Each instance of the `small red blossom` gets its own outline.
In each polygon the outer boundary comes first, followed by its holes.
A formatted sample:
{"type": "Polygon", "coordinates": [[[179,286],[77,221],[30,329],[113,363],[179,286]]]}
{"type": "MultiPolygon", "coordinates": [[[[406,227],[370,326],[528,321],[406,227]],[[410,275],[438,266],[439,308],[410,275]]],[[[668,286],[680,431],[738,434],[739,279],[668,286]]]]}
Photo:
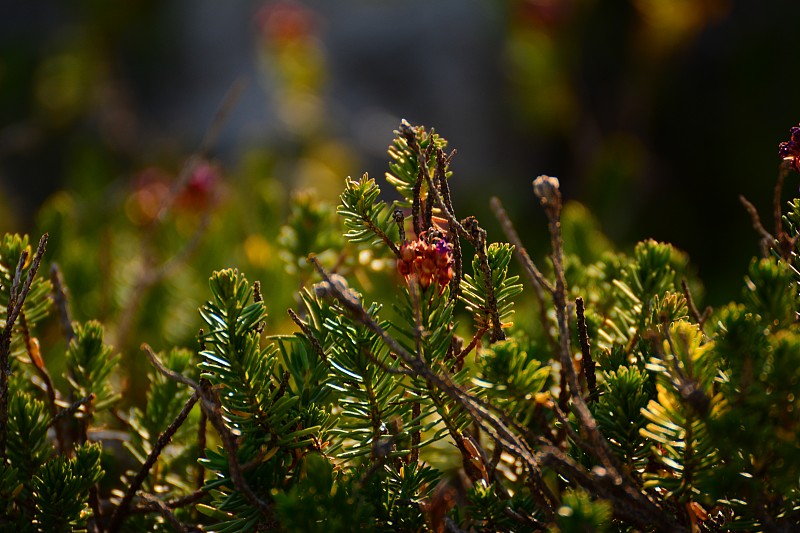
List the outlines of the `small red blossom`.
{"type": "Polygon", "coordinates": [[[315,13],[299,2],[279,0],[274,2],[267,2],[256,14],[256,23],[264,39],[269,42],[279,45],[289,44],[307,39],[314,35],[316,28],[315,13]]]}
{"type": "Polygon", "coordinates": [[[415,278],[422,289],[426,289],[433,284],[437,284],[441,292],[453,277],[453,267],[452,245],[444,238],[438,235],[427,235],[423,233],[418,240],[403,243],[400,249],[400,257],[397,263],[398,272],[407,279],[415,278]]]}
{"type": "Polygon", "coordinates": [[[790,132],[791,136],[789,141],[780,143],[779,148],[779,156],[783,159],[791,162],[792,166],[796,171],[800,172],[800,127],[796,126],[791,128],[790,132]]]}
{"type": "Polygon", "coordinates": [[[220,178],[220,171],[215,165],[205,162],[201,162],[195,167],[185,186],[178,196],[177,201],[179,207],[192,211],[201,211],[207,208],[210,204],[213,197],[220,178]]]}

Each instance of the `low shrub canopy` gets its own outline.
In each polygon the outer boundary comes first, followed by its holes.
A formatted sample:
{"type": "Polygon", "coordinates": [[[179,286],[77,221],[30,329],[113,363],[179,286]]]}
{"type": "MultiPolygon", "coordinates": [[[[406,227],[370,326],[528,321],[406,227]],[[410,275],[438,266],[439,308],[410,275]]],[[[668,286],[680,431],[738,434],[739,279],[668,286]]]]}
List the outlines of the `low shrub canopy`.
{"type": "MultiPolygon", "coordinates": [[[[269,313],[283,315],[270,299],[281,291],[253,281],[233,267],[214,272],[193,326],[200,331],[192,345],[157,350],[141,346],[152,363],[147,380],[131,371],[137,352],[109,343],[108,328],[118,343],[132,334],[132,315],[121,312],[114,320],[71,322],[71,307],[81,304],[82,292],[68,294],[57,265],[42,275],[47,234],[35,249],[27,236],[5,235],[0,245],[0,527],[10,531],[443,531],[673,531],[793,530],[799,527],[800,345],[797,244],[800,233],[800,200],[794,200],[771,235],[747,201],[765,253],[750,264],[737,302],[700,312],[693,297],[702,290],[684,254],[670,245],[650,240],[639,243],[630,254],[612,249],[583,208],[562,201],[558,180],[540,175],[532,189],[547,218],[552,250],[540,268],[529,256],[498,199],[490,202],[505,235],[490,237],[477,219],[457,214],[450,195],[452,154],[439,134],[403,122],[391,147],[388,181],[401,198],[388,203],[374,178],[347,179],[336,212],[306,195],[296,196],[278,238],[267,243],[301,287],[288,314],[295,331],[276,331],[269,313]],[[60,323],[64,349],[57,361],[43,344],[59,346],[48,324],[60,323]],[[523,278],[513,272],[515,255],[523,278]]],[[[128,285],[126,297],[144,295],[186,258],[179,253],[159,266],[148,252],[138,284],[128,285]]],[[[162,332],[182,315],[170,305],[137,320],[162,332]]],[[[790,147],[782,146],[781,183],[795,163],[790,147]]],[[[71,243],[54,243],[64,253],[71,243]]]]}

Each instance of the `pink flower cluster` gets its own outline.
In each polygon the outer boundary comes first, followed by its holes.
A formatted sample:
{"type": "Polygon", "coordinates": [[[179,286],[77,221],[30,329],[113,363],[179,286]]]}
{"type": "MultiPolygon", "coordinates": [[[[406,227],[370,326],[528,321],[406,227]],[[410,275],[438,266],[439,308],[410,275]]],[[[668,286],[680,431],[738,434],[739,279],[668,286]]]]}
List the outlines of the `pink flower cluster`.
{"type": "Polygon", "coordinates": [[[418,240],[403,243],[400,249],[400,257],[397,263],[398,272],[407,279],[414,277],[422,289],[426,289],[433,284],[437,284],[441,292],[453,277],[453,267],[452,245],[444,238],[437,235],[429,237],[423,233],[418,240]]]}
{"type": "Polygon", "coordinates": [[[800,172],[800,127],[795,126],[790,129],[790,140],[786,142],[782,142],[779,146],[779,156],[785,160],[791,161],[793,168],[799,172],[800,172]]]}

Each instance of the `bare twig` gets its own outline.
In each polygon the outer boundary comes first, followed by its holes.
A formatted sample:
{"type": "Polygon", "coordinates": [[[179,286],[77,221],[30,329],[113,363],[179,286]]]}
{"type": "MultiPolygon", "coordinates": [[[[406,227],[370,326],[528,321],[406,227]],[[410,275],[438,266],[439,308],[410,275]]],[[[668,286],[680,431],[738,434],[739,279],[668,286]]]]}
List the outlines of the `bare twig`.
{"type": "Polygon", "coordinates": [[[591,473],[585,471],[583,467],[572,458],[559,449],[553,446],[541,446],[536,453],[540,462],[550,467],[567,479],[572,481],[597,497],[613,502],[615,516],[636,525],[645,530],[653,529],[665,533],[688,533],[689,530],[676,521],[673,517],[654,506],[643,506],[631,500],[624,486],[615,485],[603,468],[595,467],[591,473]]]}
{"type": "Polygon", "coordinates": [[[164,502],[154,495],[144,492],[140,492],[138,496],[150,504],[169,522],[173,529],[174,529],[180,533],[188,533],[188,529],[177,518],[165,502],[164,502]]]}
{"type": "MultiPolygon", "coordinates": [[[[452,202],[449,186],[447,179],[447,168],[451,159],[455,153],[455,149],[449,156],[445,156],[443,150],[437,148],[436,155],[436,169],[435,180],[438,190],[436,196],[437,200],[441,199],[443,205],[442,210],[451,213],[455,220],[455,211],[452,202]]],[[[458,229],[448,219],[448,241],[453,245],[453,277],[450,282],[450,300],[457,300],[460,294],[460,286],[463,275],[463,261],[458,229]]]]}
{"type": "Polygon", "coordinates": [[[547,176],[539,176],[533,183],[534,191],[544,209],[549,221],[552,251],[552,258],[556,279],[556,284],[553,296],[558,324],[560,349],[559,353],[562,369],[566,374],[567,382],[571,393],[573,410],[577,416],[581,428],[585,433],[591,446],[592,453],[601,463],[612,484],[620,488],[628,502],[645,512],[659,516],[665,521],[674,522],[649,496],[642,492],[633,480],[619,466],[605,438],[600,432],[595,419],[589,410],[580,392],[578,377],[572,362],[567,304],[567,289],[564,271],[563,256],[563,247],[560,224],[560,216],[562,203],[558,180],[547,176]]]}
{"type": "Polygon", "coordinates": [[[124,520],[128,513],[128,509],[134,496],[139,489],[163,450],[169,443],[174,435],[186,419],[194,405],[200,399],[196,390],[184,406],[176,418],[158,438],[151,452],[140,469],[137,473],[119,504],[115,509],[112,515],[108,530],[109,533],[116,533],[120,528],[124,520]]]}
{"type": "Polygon", "coordinates": [[[304,322],[300,318],[293,309],[288,309],[287,311],[293,322],[298,325],[308,340],[314,350],[323,361],[327,362],[327,356],[321,343],[316,337],[310,327],[304,322]]]}
{"type": "Polygon", "coordinates": [[[193,389],[197,389],[199,386],[197,382],[179,373],[173,371],[165,366],[147,343],[143,343],[140,348],[145,352],[156,369],[165,376],[175,381],[188,386],[193,389]]]}
{"type": "Polygon", "coordinates": [[[201,396],[201,405],[211,423],[217,431],[223,443],[228,460],[229,475],[236,489],[255,507],[266,516],[272,517],[272,512],[270,506],[256,495],[244,479],[237,455],[238,446],[235,438],[223,421],[219,406],[205,386],[197,390],[201,396]]]}
{"type": "Polygon", "coordinates": [[[395,208],[393,212],[393,218],[398,228],[399,238],[400,244],[406,241],[405,229],[404,224],[404,215],[401,209],[395,208]]]}
{"type": "MultiPolygon", "coordinates": [[[[425,331],[422,322],[422,312],[419,292],[417,283],[409,283],[409,292],[413,309],[415,325],[414,330],[414,337],[416,353],[419,358],[423,358],[422,337],[425,331]]],[[[419,450],[418,446],[421,441],[421,435],[419,430],[412,432],[412,441],[410,458],[410,463],[416,464],[419,459],[419,450]]],[[[415,420],[421,413],[421,406],[419,402],[413,402],[412,407],[412,416],[415,420]]]]}
{"type": "Polygon", "coordinates": [[[504,232],[509,241],[514,245],[516,256],[530,280],[533,287],[539,310],[542,327],[549,344],[553,349],[557,349],[557,344],[551,332],[547,312],[548,305],[544,292],[546,291],[552,296],[555,289],[537,267],[528,254],[502,204],[498,198],[494,197],[490,201],[490,205],[504,232]]]}
{"type": "Polygon", "coordinates": [[[587,384],[589,396],[587,401],[592,402],[597,400],[598,394],[596,383],[596,364],[591,355],[588,333],[585,317],[584,299],[580,297],[576,299],[576,308],[578,324],[579,342],[580,340],[582,355],[582,367],[585,379],[587,384]]]}
{"type": "Polygon", "coordinates": [[[757,210],[754,205],[750,202],[741,194],[739,198],[749,215],[750,215],[753,227],[761,238],[760,244],[763,256],[767,258],[769,249],[774,246],[775,237],[766,230],[762,224],[757,210]]]}
{"type": "MultiPolygon", "coordinates": [[[[207,491],[203,489],[199,489],[186,495],[163,502],[169,509],[175,509],[193,504],[201,500],[207,493],[207,491]]],[[[129,514],[134,514],[149,513],[157,510],[155,505],[151,503],[147,503],[130,509],[129,514]]]]}
{"type": "Polygon", "coordinates": [[[782,191],[785,179],[789,171],[789,166],[783,163],[779,168],[778,178],[774,187],[773,202],[773,213],[774,231],[776,236],[783,233],[781,197],[782,199],[782,191]]]}
{"type": "MultiPolygon", "coordinates": [[[[201,409],[200,416],[198,423],[198,459],[206,459],[206,442],[207,420],[207,416],[204,410],[201,409]]],[[[197,489],[201,490],[205,483],[205,469],[202,461],[198,461],[196,484],[197,489]]]]}
{"type": "MultiPolygon", "coordinates": [[[[27,322],[26,315],[23,309],[19,316],[19,324],[23,337],[25,347],[32,364],[43,383],[49,412],[52,419],[56,417],[58,410],[56,403],[56,394],[52,379],[41,356],[38,340],[31,337],[27,322]]],[[[63,453],[64,449],[62,430],[60,424],[54,424],[56,447],[59,451],[59,453],[63,453]]]]}
{"type": "Polygon", "coordinates": [[[521,264],[531,280],[534,286],[553,294],[555,289],[549,281],[544,276],[532,260],[517,233],[500,200],[493,196],[490,201],[490,205],[504,232],[508,239],[514,246],[521,264]]]}
{"type": "Polygon", "coordinates": [[[28,257],[27,250],[23,251],[17,264],[8,302],[5,327],[0,335],[0,457],[2,463],[7,462],[6,448],[8,419],[8,382],[11,371],[11,341],[13,329],[16,321],[22,310],[24,302],[30,290],[35,276],[38,271],[46,246],[48,235],[46,232],[41,238],[24,282],[20,288],[23,269],[28,257]]]}
{"type": "Polygon", "coordinates": [[[50,279],[53,289],[51,297],[58,311],[59,321],[67,343],[68,345],[75,336],[71,320],[68,303],[68,297],[66,288],[63,282],[63,278],[57,263],[52,263],[50,269],[50,279]]]}
{"type": "Polygon", "coordinates": [[[52,418],[49,425],[52,426],[58,423],[62,419],[73,414],[82,406],[93,402],[96,397],[95,393],[90,393],[90,394],[76,401],[60,411],[52,418]]]}
{"type": "Polygon", "coordinates": [[[361,217],[361,221],[375,234],[382,240],[397,258],[400,258],[400,251],[397,246],[382,229],[375,225],[372,220],[368,217],[364,216],[365,217],[361,217]]]}
{"type": "Polygon", "coordinates": [[[115,345],[120,349],[125,349],[132,328],[143,298],[154,285],[172,275],[177,268],[185,262],[198,247],[211,220],[211,208],[207,207],[193,234],[178,252],[160,264],[156,264],[152,247],[157,228],[164,220],[177,199],[188,183],[197,167],[207,160],[210,149],[231,109],[240,96],[245,84],[241,80],[237,80],[226,94],[206,133],[202,142],[198,149],[186,159],[177,178],[159,206],[157,214],[150,222],[142,236],[141,243],[143,263],[129,299],[123,307],[117,322],[115,345]]]}
{"type": "Polygon", "coordinates": [[[707,305],[702,314],[699,312],[694,301],[688,285],[687,281],[684,277],[681,282],[683,293],[687,301],[688,308],[694,319],[698,324],[702,332],[702,330],[706,321],[713,311],[711,307],[707,305]]]}
{"type": "MultiPolygon", "coordinates": [[[[475,333],[469,344],[460,351],[456,356],[458,361],[463,361],[469,353],[479,345],[483,336],[488,330],[487,326],[483,326],[478,329],[475,333]]],[[[476,360],[477,362],[478,353],[476,350],[476,360]]]]}
{"type": "Polygon", "coordinates": [[[418,170],[418,174],[413,188],[412,207],[412,220],[415,238],[419,238],[423,231],[422,222],[420,217],[421,201],[421,190],[423,182],[428,173],[427,168],[427,161],[423,153],[416,140],[416,128],[413,128],[407,121],[402,120],[399,131],[406,141],[409,148],[417,154],[418,170]]]}
{"type": "Polygon", "coordinates": [[[199,149],[201,155],[207,156],[218,137],[222,127],[244,91],[247,87],[247,82],[244,78],[240,78],[234,81],[226,93],[206,132],[199,149]]]}

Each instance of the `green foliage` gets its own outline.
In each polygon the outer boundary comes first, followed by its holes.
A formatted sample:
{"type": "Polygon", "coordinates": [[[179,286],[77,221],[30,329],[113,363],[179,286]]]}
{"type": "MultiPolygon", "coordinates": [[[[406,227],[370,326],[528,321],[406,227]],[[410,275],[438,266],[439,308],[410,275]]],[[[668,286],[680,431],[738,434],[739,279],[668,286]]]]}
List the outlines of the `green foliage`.
{"type": "Polygon", "coordinates": [[[754,311],[758,313],[769,327],[785,327],[796,321],[797,291],[795,284],[795,277],[791,267],[784,262],[769,258],[758,260],[753,260],[749,266],[748,275],[745,279],[744,302],[754,311]]]}
{"type": "MultiPolygon", "coordinates": [[[[671,531],[794,530],[800,527],[800,397],[800,329],[797,316],[800,201],[795,201],[768,256],[751,262],[740,302],[700,313],[699,291],[685,255],[669,245],[650,240],[637,244],[630,255],[612,250],[589,215],[577,205],[565,207],[562,235],[557,180],[540,178],[537,193],[550,221],[555,249],[544,271],[526,266],[537,281],[536,302],[519,300],[517,324],[509,322],[522,287],[511,267],[515,245],[486,242],[484,231],[473,217],[458,223],[442,173],[449,162],[443,138],[403,123],[390,150],[390,182],[403,196],[399,207],[414,206],[414,241],[402,239],[397,217],[373,179],[347,180],[337,211],[307,195],[295,195],[276,247],[253,230],[242,253],[260,260],[277,250],[301,289],[284,323],[266,312],[280,306],[284,283],[252,284],[239,268],[214,271],[209,281],[210,298],[190,321],[166,291],[148,290],[162,282],[124,269],[116,289],[124,302],[152,298],[141,317],[110,300],[105,326],[96,320],[69,322],[68,292],[43,280],[31,259],[13,279],[24,250],[32,251],[27,237],[7,236],[0,243],[0,290],[4,365],[0,374],[0,488],[0,528],[4,531],[164,531],[196,528],[219,532],[294,531],[671,531]],[[121,359],[105,340],[105,328],[128,348],[135,328],[151,323],[153,331],[203,329],[184,343],[147,351],[153,366],[139,377],[131,350],[120,347],[121,359]],[[10,301],[29,274],[33,282],[15,327],[8,326],[10,301]],[[361,267],[380,243],[382,266],[398,260],[397,272],[361,267]],[[477,251],[466,274],[460,259],[467,245],[477,251]],[[418,181],[420,166],[436,179],[418,181]],[[59,327],[68,342],[54,341],[59,327]],[[445,224],[430,216],[447,215],[445,224]]],[[[155,223],[149,255],[159,256],[158,241],[178,245],[176,233],[155,223]]],[[[193,299],[205,297],[188,276],[176,276],[171,286],[191,289],[193,299]]],[[[82,285],[73,298],[97,304],[94,292],[82,285]]],[[[142,267],[156,278],[173,263],[142,267]]],[[[93,265],[79,265],[69,279],[95,272],[93,265]]],[[[280,269],[262,263],[261,274],[280,269]]]]}
{"type": "MultiPolygon", "coordinates": [[[[420,165],[418,155],[409,145],[407,138],[398,131],[394,131],[396,135],[389,149],[390,160],[389,165],[390,172],[386,172],[386,181],[396,189],[403,199],[398,202],[399,206],[407,208],[411,207],[414,194],[414,187],[418,178],[420,165]]],[[[429,150],[446,148],[448,142],[433,131],[428,132],[422,127],[411,128],[412,134],[419,149],[424,152],[429,150]]],[[[435,159],[430,159],[427,163],[426,171],[432,175],[436,165],[435,159]]],[[[421,197],[427,197],[428,186],[424,178],[421,185],[421,197]]]]}
{"type": "Polygon", "coordinates": [[[347,533],[355,530],[369,532],[381,530],[374,521],[379,511],[368,497],[374,495],[376,487],[374,483],[362,483],[360,478],[354,472],[334,471],[333,466],[330,462],[318,454],[310,454],[303,460],[301,480],[288,491],[284,492],[275,490],[274,495],[277,513],[284,528],[289,531],[300,531],[312,533],[347,533]]]}
{"type": "Polygon", "coordinates": [[[377,232],[396,242],[398,233],[397,227],[393,222],[392,211],[388,209],[386,203],[378,198],[380,190],[375,181],[365,175],[357,182],[349,178],[345,182],[345,189],[340,197],[342,203],[337,209],[337,213],[344,218],[345,232],[344,237],[354,243],[364,243],[374,246],[385,243],[380,237],[376,238],[377,232]]]}
{"type": "MultiPolygon", "coordinates": [[[[30,272],[33,252],[27,235],[5,234],[0,242],[0,303],[0,326],[5,327],[11,295],[11,290],[19,262],[23,252],[28,255],[20,272],[20,282],[23,284],[30,272]]],[[[17,357],[25,350],[25,330],[31,330],[46,317],[50,310],[52,302],[48,296],[51,290],[51,285],[48,280],[38,277],[33,280],[29,293],[24,302],[20,319],[15,324],[15,331],[19,334],[12,336],[12,353],[17,357]]]]}
{"type": "Polygon", "coordinates": [[[600,533],[608,530],[612,513],[612,508],[609,502],[601,500],[593,500],[589,495],[582,491],[566,491],[563,497],[562,505],[558,510],[558,518],[557,522],[558,530],[562,533],[600,533]]]}
{"type": "Polygon", "coordinates": [[[645,474],[645,487],[662,487],[682,501],[700,496],[714,480],[715,469],[719,464],[719,455],[708,433],[708,419],[717,418],[726,407],[721,397],[714,394],[712,387],[717,371],[710,342],[703,343],[702,335],[698,328],[685,322],[675,322],[665,334],[663,353],[658,350],[648,366],[656,374],[657,399],[651,400],[642,413],[650,423],[639,432],[655,444],[655,458],[665,466],[663,470],[645,474]]]}
{"type": "Polygon", "coordinates": [[[616,371],[608,371],[603,373],[602,393],[593,409],[593,413],[601,429],[619,460],[625,462],[631,471],[642,469],[649,456],[652,441],[641,434],[647,423],[647,419],[642,412],[648,405],[655,392],[650,374],[638,369],[620,365],[616,371]]]}
{"type": "Polygon", "coordinates": [[[104,343],[104,336],[103,327],[99,322],[90,321],[82,325],[78,323],[74,325],[75,336],[68,346],[66,357],[69,383],[79,398],[84,398],[94,393],[93,405],[96,410],[103,409],[119,399],[119,395],[114,389],[109,379],[112,371],[118,362],[118,357],[112,356],[112,349],[104,343]]]}
{"type": "Polygon", "coordinates": [[[100,463],[100,445],[85,445],[76,449],[74,458],[68,459],[62,456],[56,457],[45,465],[33,481],[34,500],[36,509],[34,522],[37,526],[37,530],[43,532],[70,532],[84,527],[89,511],[87,501],[90,488],[102,478],[103,472],[100,463]]]}
{"type": "Polygon", "coordinates": [[[496,343],[489,348],[481,352],[479,374],[472,380],[494,404],[504,408],[507,412],[525,423],[529,423],[534,411],[536,395],[544,390],[551,373],[550,367],[542,364],[526,351],[514,340],[507,340],[496,343]]]}
{"type": "MultiPolygon", "coordinates": [[[[517,283],[519,276],[508,276],[508,267],[512,257],[514,246],[504,243],[492,243],[487,248],[486,253],[491,274],[491,282],[493,287],[496,304],[500,319],[504,327],[512,326],[508,321],[513,313],[513,297],[519,294],[522,290],[522,285],[517,283]]],[[[478,326],[488,326],[490,310],[488,288],[486,284],[478,253],[473,257],[472,266],[473,275],[465,274],[461,297],[466,305],[466,309],[472,312],[478,326]]]]}
{"type": "Polygon", "coordinates": [[[27,485],[40,467],[45,463],[52,453],[52,447],[47,439],[48,419],[44,403],[38,401],[23,393],[14,395],[9,405],[9,438],[7,452],[9,461],[27,485]]]}
{"type": "Polygon", "coordinates": [[[316,199],[314,195],[308,192],[298,192],[291,197],[290,209],[287,221],[281,228],[277,241],[281,248],[280,254],[285,263],[288,272],[295,275],[308,269],[307,256],[312,253],[321,254],[339,245],[340,234],[335,215],[331,206],[316,199]]]}

